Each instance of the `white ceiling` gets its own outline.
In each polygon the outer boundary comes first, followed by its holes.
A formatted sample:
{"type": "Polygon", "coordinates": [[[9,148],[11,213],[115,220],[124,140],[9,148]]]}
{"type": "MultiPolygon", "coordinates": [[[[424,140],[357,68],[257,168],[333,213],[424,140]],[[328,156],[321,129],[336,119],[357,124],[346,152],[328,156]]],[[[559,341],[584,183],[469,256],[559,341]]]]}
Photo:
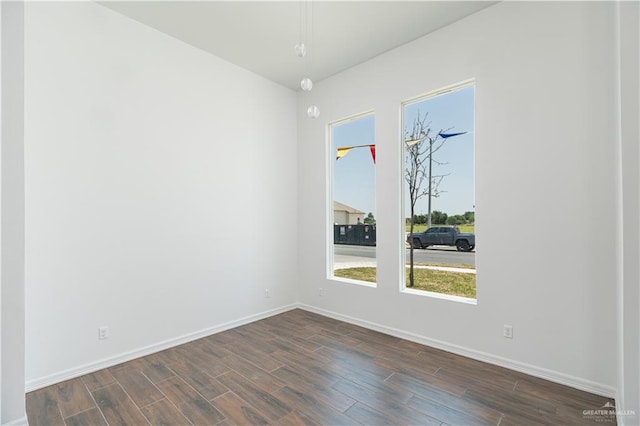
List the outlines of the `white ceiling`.
{"type": "Polygon", "coordinates": [[[310,77],[316,82],[445,26],[491,5],[496,2],[478,1],[317,1],[127,1],[99,2],[103,5],[174,37],[292,89],[298,89],[302,77],[310,77]],[[302,38],[311,49],[306,57],[301,59],[294,54],[294,45],[300,41],[300,33],[311,32],[313,37],[302,38]]]}

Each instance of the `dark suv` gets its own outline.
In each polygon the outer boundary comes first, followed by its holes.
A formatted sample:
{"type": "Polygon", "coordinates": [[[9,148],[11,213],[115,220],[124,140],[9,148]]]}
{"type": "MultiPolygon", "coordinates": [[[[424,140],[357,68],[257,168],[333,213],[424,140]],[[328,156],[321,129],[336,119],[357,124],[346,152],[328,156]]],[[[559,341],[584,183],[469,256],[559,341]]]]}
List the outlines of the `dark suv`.
{"type": "Polygon", "coordinates": [[[406,241],[415,248],[426,248],[433,245],[439,245],[456,246],[457,250],[467,252],[475,249],[475,234],[469,233],[461,233],[457,227],[451,226],[434,226],[421,233],[409,234],[406,241]]]}

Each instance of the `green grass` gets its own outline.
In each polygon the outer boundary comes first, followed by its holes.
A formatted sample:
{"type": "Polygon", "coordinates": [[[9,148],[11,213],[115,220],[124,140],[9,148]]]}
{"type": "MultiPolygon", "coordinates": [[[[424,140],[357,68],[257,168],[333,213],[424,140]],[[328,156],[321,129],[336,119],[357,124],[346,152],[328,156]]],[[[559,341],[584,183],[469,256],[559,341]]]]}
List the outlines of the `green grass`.
{"type": "MultiPolygon", "coordinates": [[[[465,233],[475,233],[475,224],[465,224],[461,225],[458,225],[460,232],[465,233]]],[[[427,230],[428,228],[426,224],[417,224],[415,225],[414,226],[414,233],[423,232],[427,230]]],[[[407,233],[410,229],[410,226],[407,224],[405,229],[407,233]]],[[[440,225],[432,224],[432,226],[446,226],[444,225],[440,225]]]]}
{"type": "MultiPolygon", "coordinates": [[[[423,263],[415,262],[414,265],[419,266],[428,266],[449,267],[454,268],[471,269],[475,269],[477,268],[473,265],[469,264],[460,264],[438,263],[423,263]]],[[[407,260],[407,265],[408,267],[409,263],[407,260]]]]}
{"type": "MultiPolygon", "coordinates": [[[[470,298],[476,298],[476,274],[449,272],[418,268],[414,269],[414,273],[415,283],[414,287],[408,287],[409,279],[409,268],[406,268],[406,278],[407,288],[411,288],[417,290],[421,290],[470,298]]],[[[372,267],[361,267],[357,268],[339,269],[334,271],[334,276],[369,282],[376,282],[376,268],[372,267]]]]}

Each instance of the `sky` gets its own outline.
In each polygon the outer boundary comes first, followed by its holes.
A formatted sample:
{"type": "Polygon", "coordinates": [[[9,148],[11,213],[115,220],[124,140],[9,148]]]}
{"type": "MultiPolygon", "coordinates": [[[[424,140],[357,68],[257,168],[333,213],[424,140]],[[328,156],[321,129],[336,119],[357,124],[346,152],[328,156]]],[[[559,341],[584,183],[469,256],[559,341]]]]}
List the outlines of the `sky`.
{"type": "MultiPolygon", "coordinates": [[[[427,121],[434,132],[442,131],[446,133],[469,132],[463,135],[448,138],[443,147],[433,155],[434,160],[432,174],[437,175],[448,174],[440,184],[441,196],[432,199],[432,211],[439,210],[449,215],[462,214],[467,211],[474,211],[474,87],[470,86],[459,90],[405,105],[403,128],[410,128],[416,116],[428,113],[427,121]]],[[[334,163],[334,176],[333,191],[335,200],[367,213],[376,211],[375,188],[375,165],[368,147],[354,149],[334,163]]],[[[375,141],[375,115],[371,114],[349,121],[331,126],[331,136],[333,159],[338,147],[388,143],[400,143],[400,141],[375,141]]],[[[427,197],[423,197],[416,206],[416,214],[427,214],[427,197]]],[[[409,212],[409,201],[405,182],[405,212],[409,212]]]]}

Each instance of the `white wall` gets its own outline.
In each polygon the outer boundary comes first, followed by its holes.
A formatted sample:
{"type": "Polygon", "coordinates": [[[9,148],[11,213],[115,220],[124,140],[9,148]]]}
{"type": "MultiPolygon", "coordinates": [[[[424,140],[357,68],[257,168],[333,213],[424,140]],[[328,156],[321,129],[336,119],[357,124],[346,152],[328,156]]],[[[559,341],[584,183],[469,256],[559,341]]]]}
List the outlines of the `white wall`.
{"type": "Polygon", "coordinates": [[[197,335],[286,307],[296,301],[296,243],[297,215],[295,93],[94,3],[27,3],[25,12],[26,287],[26,387],[38,387],[197,335]],[[98,326],[110,326],[111,338],[97,340],[98,326]],[[265,298],[265,288],[270,288],[271,298],[265,298]]]}
{"type": "Polygon", "coordinates": [[[299,216],[317,224],[327,224],[326,203],[327,186],[326,165],[317,158],[328,158],[325,123],[375,108],[377,153],[377,187],[378,285],[376,289],[326,279],[326,227],[299,226],[299,263],[300,301],[309,307],[452,350],[596,392],[614,396],[616,384],[616,233],[615,102],[614,5],[601,3],[503,2],[315,85],[313,92],[299,94],[300,105],[318,104],[322,114],[318,120],[304,118],[304,108],[299,108],[299,216]],[[478,305],[468,304],[399,292],[404,221],[399,208],[402,184],[399,114],[401,101],[474,77],[476,82],[476,213],[478,284],[478,305]],[[514,340],[502,338],[502,324],[514,325],[514,340]],[[324,288],[323,296],[318,296],[317,287],[324,288]]]}
{"type": "Polygon", "coordinates": [[[622,271],[618,307],[619,311],[618,380],[619,398],[617,408],[623,412],[631,411],[635,412],[634,417],[626,413],[618,418],[620,424],[635,425],[640,424],[640,316],[639,312],[640,298],[640,135],[640,4],[636,2],[621,2],[619,6],[620,68],[620,120],[621,156],[622,246],[622,271]]]}
{"type": "Polygon", "coordinates": [[[1,100],[0,193],[1,240],[0,249],[0,337],[0,424],[26,424],[24,392],[25,353],[24,344],[25,337],[24,316],[24,154],[23,124],[24,122],[23,69],[24,46],[23,41],[24,24],[23,20],[24,10],[22,2],[0,2],[1,76],[1,100]]]}

